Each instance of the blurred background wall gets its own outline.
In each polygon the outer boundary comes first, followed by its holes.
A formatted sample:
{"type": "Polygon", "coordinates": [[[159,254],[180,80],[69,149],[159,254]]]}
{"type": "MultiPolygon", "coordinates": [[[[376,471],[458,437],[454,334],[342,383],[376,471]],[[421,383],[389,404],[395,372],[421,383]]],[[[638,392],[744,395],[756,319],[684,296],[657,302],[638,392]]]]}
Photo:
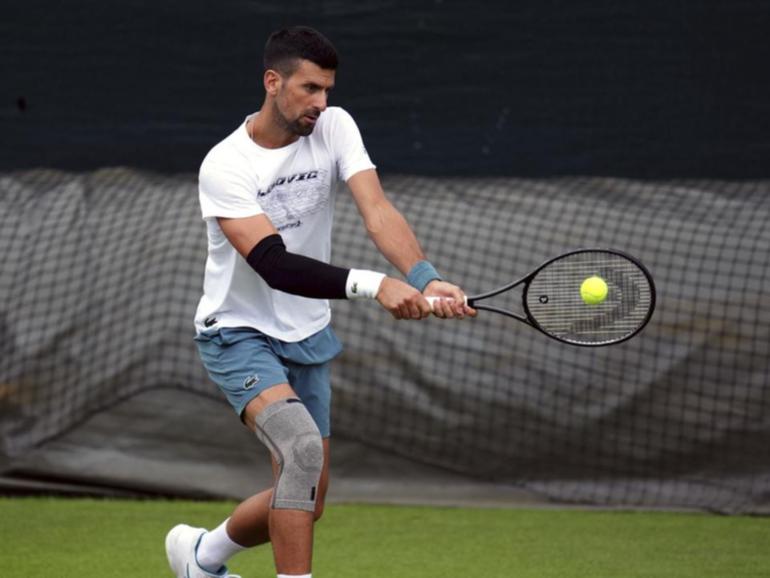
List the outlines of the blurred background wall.
{"type": "Polygon", "coordinates": [[[452,0],[199,1],[162,1],[130,0],[119,2],[31,0],[4,4],[0,21],[0,170],[45,166],[79,170],[119,164],[168,172],[195,171],[207,149],[261,104],[261,51],[269,31],[299,22],[320,28],[336,45],[342,58],[332,102],[350,109],[361,126],[370,152],[382,171],[438,175],[608,175],[634,177],[756,178],[768,175],[770,99],[769,47],[770,11],[764,1],[626,0],[527,0],[472,3],[452,0]]]}

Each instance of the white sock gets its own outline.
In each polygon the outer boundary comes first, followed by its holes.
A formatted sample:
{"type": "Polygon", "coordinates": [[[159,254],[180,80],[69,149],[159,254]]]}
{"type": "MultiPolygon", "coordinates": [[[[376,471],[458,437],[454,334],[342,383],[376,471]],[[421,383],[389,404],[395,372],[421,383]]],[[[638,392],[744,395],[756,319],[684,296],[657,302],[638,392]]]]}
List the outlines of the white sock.
{"type": "Polygon", "coordinates": [[[246,548],[234,542],[226,532],[227,519],[215,529],[204,534],[198,546],[196,554],[196,559],[200,567],[210,572],[216,573],[225,563],[232,556],[246,549],[246,548]]]}
{"type": "Polygon", "coordinates": [[[296,575],[291,575],[279,574],[278,573],[277,578],[312,578],[312,574],[296,575]]]}

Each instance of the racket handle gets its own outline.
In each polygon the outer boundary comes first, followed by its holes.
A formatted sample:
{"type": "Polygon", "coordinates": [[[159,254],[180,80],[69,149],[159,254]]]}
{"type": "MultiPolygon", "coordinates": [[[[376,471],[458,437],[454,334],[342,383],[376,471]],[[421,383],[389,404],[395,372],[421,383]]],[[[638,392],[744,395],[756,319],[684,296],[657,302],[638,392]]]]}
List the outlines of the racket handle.
{"type": "MultiPolygon", "coordinates": [[[[449,300],[454,301],[454,299],[450,297],[431,296],[427,296],[426,299],[430,305],[432,310],[434,308],[434,304],[438,301],[443,300],[449,300]]],[[[464,295],[464,302],[467,306],[468,302],[468,297],[464,295]]]]}

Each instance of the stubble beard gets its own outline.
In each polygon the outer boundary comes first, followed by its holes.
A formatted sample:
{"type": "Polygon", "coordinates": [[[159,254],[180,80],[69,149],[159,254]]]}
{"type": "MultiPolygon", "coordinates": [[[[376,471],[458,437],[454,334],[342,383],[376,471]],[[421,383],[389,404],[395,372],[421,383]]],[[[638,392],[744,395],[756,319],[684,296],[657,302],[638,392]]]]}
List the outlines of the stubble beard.
{"type": "Polygon", "coordinates": [[[294,120],[288,119],[281,111],[278,106],[277,102],[273,102],[273,107],[274,117],[281,128],[291,134],[302,137],[303,136],[308,136],[312,133],[315,126],[314,124],[306,125],[301,124],[302,116],[294,120]]]}

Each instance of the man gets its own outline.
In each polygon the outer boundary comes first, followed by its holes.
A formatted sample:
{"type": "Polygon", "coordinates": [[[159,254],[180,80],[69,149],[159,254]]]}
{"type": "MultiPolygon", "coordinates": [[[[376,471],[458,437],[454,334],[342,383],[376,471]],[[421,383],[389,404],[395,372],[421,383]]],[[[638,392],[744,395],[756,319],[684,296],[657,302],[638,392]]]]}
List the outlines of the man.
{"type": "Polygon", "coordinates": [[[474,315],[459,288],[443,281],[425,258],[408,223],[386,198],[356,125],[348,113],[338,107],[327,108],[328,95],[334,84],[338,58],[332,44],[317,31],[302,26],[272,33],[265,48],[263,81],[266,94],[262,108],[208,153],[201,166],[199,184],[202,213],[207,224],[209,249],[202,297],[196,315],[196,343],[209,375],[219,385],[242,420],[272,452],[275,477],[275,486],[244,501],[219,527],[210,531],[181,524],[170,530],[165,543],[170,566],[178,578],[229,576],[225,562],[241,550],[271,541],[278,577],[311,577],[313,523],[321,516],[328,481],[329,449],[330,360],[342,349],[330,326],[329,299],[374,298],[397,319],[421,319],[431,314],[444,318],[474,315]],[[331,228],[335,189],[339,180],[346,181],[369,233],[380,252],[407,277],[408,283],[371,271],[330,266],[331,228]],[[426,295],[445,297],[431,308],[426,295]]]}

